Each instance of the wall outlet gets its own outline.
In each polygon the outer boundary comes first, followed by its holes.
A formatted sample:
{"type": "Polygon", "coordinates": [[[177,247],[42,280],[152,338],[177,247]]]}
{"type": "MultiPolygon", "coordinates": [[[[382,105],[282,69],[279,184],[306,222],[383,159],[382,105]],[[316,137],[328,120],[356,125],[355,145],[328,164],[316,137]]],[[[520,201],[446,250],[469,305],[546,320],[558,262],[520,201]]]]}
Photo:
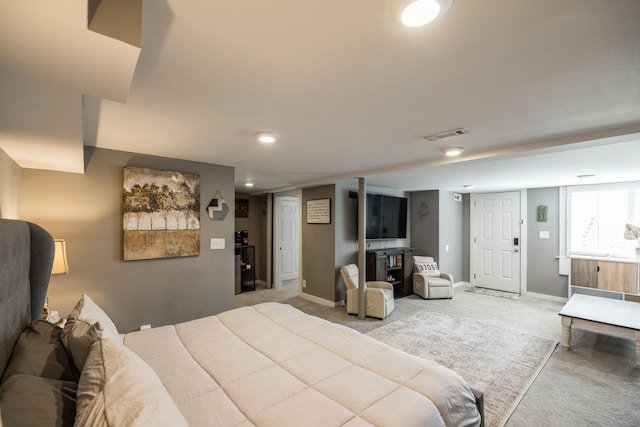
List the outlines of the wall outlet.
{"type": "Polygon", "coordinates": [[[223,238],[211,238],[210,241],[210,249],[214,250],[215,249],[225,249],[225,239],[223,238]]]}
{"type": "Polygon", "coordinates": [[[306,288],[306,280],[303,279],[302,283],[302,287],[305,288],[306,288]]]}
{"type": "Polygon", "coordinates": [[[146,325],[142,325],[140,326],[140,330],[151,329],[151,325],[149,324],[144,324],[146,325]]]}

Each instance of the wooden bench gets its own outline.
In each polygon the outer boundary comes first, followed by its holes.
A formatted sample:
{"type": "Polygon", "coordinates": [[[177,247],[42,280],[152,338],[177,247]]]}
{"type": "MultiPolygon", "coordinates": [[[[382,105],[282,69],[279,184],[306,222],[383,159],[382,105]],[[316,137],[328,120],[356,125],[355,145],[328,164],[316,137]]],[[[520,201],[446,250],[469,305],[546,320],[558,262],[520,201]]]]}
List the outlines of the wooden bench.
{"type": "Polygon", "coordinates": [[[640,367],[640,303],[579,294],[574,294],[560,312],[562,327],[562,339],[561,344],[565,347],[570,348],[571,328],[574,327],[634,340],[636,348],[636,364],[640,367]]]}

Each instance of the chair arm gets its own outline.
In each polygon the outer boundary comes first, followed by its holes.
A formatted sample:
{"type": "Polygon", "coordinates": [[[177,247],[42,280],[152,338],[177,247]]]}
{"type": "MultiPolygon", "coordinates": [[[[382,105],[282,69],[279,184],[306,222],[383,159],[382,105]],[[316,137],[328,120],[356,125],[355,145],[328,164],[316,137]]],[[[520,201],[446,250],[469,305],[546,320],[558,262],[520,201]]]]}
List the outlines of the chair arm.
{"type": "Polygon", "coordinates": [[[449,280],[453,285],[454,281],[452,280],[454,280],[452,275],[447,273],[442,273],[441,272],[440,277],[449,280]]]}
{"type": "Polygon", "coordinates": [[[414,272],[413,277],[414,282],[418,282],[426,285],[428,282],[428,278],[429,276],[424,273],[415,273],[414,272]]]}
{"type": "Polygon", "coordinates": [[[365,300],[367,309],[369,310],[375,307],[384,307],[385,298],[384,291],[379,288],[368,288],[366,291],[365,300]]]}
{"type": "Polygon", "coordinates": [[[393,290],[393,285],[390,283],[382,281],[368,281],[370,282],[366,282],[367,289],[368,288],[389,289],[393,290]]]}

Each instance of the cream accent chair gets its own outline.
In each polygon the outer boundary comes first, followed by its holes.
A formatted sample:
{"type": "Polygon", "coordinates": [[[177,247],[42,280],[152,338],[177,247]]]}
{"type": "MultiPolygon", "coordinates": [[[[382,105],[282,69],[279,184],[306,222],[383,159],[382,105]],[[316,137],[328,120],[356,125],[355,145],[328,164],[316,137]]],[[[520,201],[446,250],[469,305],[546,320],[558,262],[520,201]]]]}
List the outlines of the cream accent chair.
{"type": "Polygon", "coordinates": [[[437,265],[432,257],[414,256],[413,259],[414,264],[413,285],[414,293],[421,296],[426,299],[441,299],[453,297],[453,276],[446,273],[442,273],[437,269],[437,265]],[[432,269],[427,269],[420,271],[422,266],[428,266],[432,269]]]}
{"type": "MultiPolygon", "coordinates": [[[[365,312],[366,316],[382,319],[386,318],[394,309],[394,293],[392,284],[384,281],[370,281],[365,284],[366,288],[365,292],[366,308],[365,312]]],[[[358,314],[358,278],[359,270],[356,264],[350,264],[341,268],[341,273],[346,286],[346,298],[347,314],[358,314]]]]}

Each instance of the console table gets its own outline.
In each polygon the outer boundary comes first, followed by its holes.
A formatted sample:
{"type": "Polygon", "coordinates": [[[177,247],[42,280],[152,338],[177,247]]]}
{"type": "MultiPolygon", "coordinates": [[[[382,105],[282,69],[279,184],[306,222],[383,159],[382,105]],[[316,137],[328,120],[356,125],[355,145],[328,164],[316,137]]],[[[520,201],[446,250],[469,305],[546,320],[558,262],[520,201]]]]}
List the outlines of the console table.
{"type": "Polygon", "coordinates": [[[595,332],[617,336],[634,340],[636,348],[636,364],[640,367],[640,303],[579,294],[574,294],[560,312],[562,327],[562,339],[561,344],[565,347],[570,348],[571,331],[572,327],[589,330],[595,332]]]}

